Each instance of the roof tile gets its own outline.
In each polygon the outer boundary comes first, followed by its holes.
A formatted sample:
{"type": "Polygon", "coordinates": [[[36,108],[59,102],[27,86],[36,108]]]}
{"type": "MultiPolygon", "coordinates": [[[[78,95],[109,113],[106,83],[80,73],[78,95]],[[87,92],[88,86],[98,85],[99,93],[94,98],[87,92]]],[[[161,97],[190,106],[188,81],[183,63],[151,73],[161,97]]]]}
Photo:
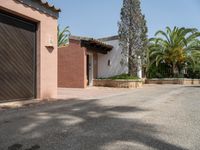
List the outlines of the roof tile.
{"type": "Polygon", "coordinates": [[[56,8],[53,4],[48,3],[47,0],[36,0],[44,6],[56,12],[61,12],[61,9],[60,8],[56,8]]]}

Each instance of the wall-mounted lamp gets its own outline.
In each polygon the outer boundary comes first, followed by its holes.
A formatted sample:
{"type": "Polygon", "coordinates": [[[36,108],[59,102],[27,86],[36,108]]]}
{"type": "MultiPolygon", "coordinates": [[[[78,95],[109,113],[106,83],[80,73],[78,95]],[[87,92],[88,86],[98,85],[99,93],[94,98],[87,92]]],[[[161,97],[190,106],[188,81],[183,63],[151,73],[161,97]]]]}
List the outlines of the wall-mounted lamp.
{"type": "Polygon", "coordinates": [[[50,36],[47,42],[47,43],[46,47],[49,48],[54,48],[54,42],[52,37],[50,36]]]}

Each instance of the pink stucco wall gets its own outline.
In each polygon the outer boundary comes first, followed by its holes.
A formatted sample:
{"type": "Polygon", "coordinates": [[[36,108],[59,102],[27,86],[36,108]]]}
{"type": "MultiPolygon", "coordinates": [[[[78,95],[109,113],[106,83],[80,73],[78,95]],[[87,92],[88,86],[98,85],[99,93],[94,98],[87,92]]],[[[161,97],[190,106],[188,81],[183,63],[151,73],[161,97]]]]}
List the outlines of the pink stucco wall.
{"type": "Polygon", "coordinates": [[[57,96],[57,19],[42,13],[34,9],[24,5],[14,0],[0,0],[0,8],[16,15],[18,15],[27,19],[37,22],[38,27],[37,32],[37,98],[43,99],[48,98],[56,98],[57,96]],[[49,44],[49,39],[52,39],[54,48],[53,50],[45,47],[49,44]]]}

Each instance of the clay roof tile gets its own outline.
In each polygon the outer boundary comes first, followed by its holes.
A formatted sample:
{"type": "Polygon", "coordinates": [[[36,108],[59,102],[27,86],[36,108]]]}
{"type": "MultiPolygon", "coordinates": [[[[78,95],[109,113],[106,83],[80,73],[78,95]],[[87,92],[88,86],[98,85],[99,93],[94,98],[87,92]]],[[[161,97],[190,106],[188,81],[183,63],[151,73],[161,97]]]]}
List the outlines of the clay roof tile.
{"type": "Polygon", "coordinates": [[[47,0],[37,0],[38,2],[47,8],[51,9],[53,11],[57,12],[61,12],[61,9],[60,8],[56,8],[53,4],[48,3],[47,0]]]}

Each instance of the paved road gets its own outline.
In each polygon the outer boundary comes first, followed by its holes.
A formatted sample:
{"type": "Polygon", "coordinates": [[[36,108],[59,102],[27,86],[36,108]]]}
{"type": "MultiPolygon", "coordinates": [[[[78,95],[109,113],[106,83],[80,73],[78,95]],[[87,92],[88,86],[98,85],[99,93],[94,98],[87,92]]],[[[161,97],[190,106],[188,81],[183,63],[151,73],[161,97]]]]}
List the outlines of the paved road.
{"type": "Polygon", "coordinates": [[[12,110],[0,111],[0,150],[87,150],[149,150],[153,149],[160,150],[196,150],[200,149],[200,87],[188,87],[173,85],[158,85],[154,86],[146,86],[141,89],[132,90],[125,93],[109,96],[108,98],[81,101],[79,98],[72,101],[61,101],[12,110]]]}

